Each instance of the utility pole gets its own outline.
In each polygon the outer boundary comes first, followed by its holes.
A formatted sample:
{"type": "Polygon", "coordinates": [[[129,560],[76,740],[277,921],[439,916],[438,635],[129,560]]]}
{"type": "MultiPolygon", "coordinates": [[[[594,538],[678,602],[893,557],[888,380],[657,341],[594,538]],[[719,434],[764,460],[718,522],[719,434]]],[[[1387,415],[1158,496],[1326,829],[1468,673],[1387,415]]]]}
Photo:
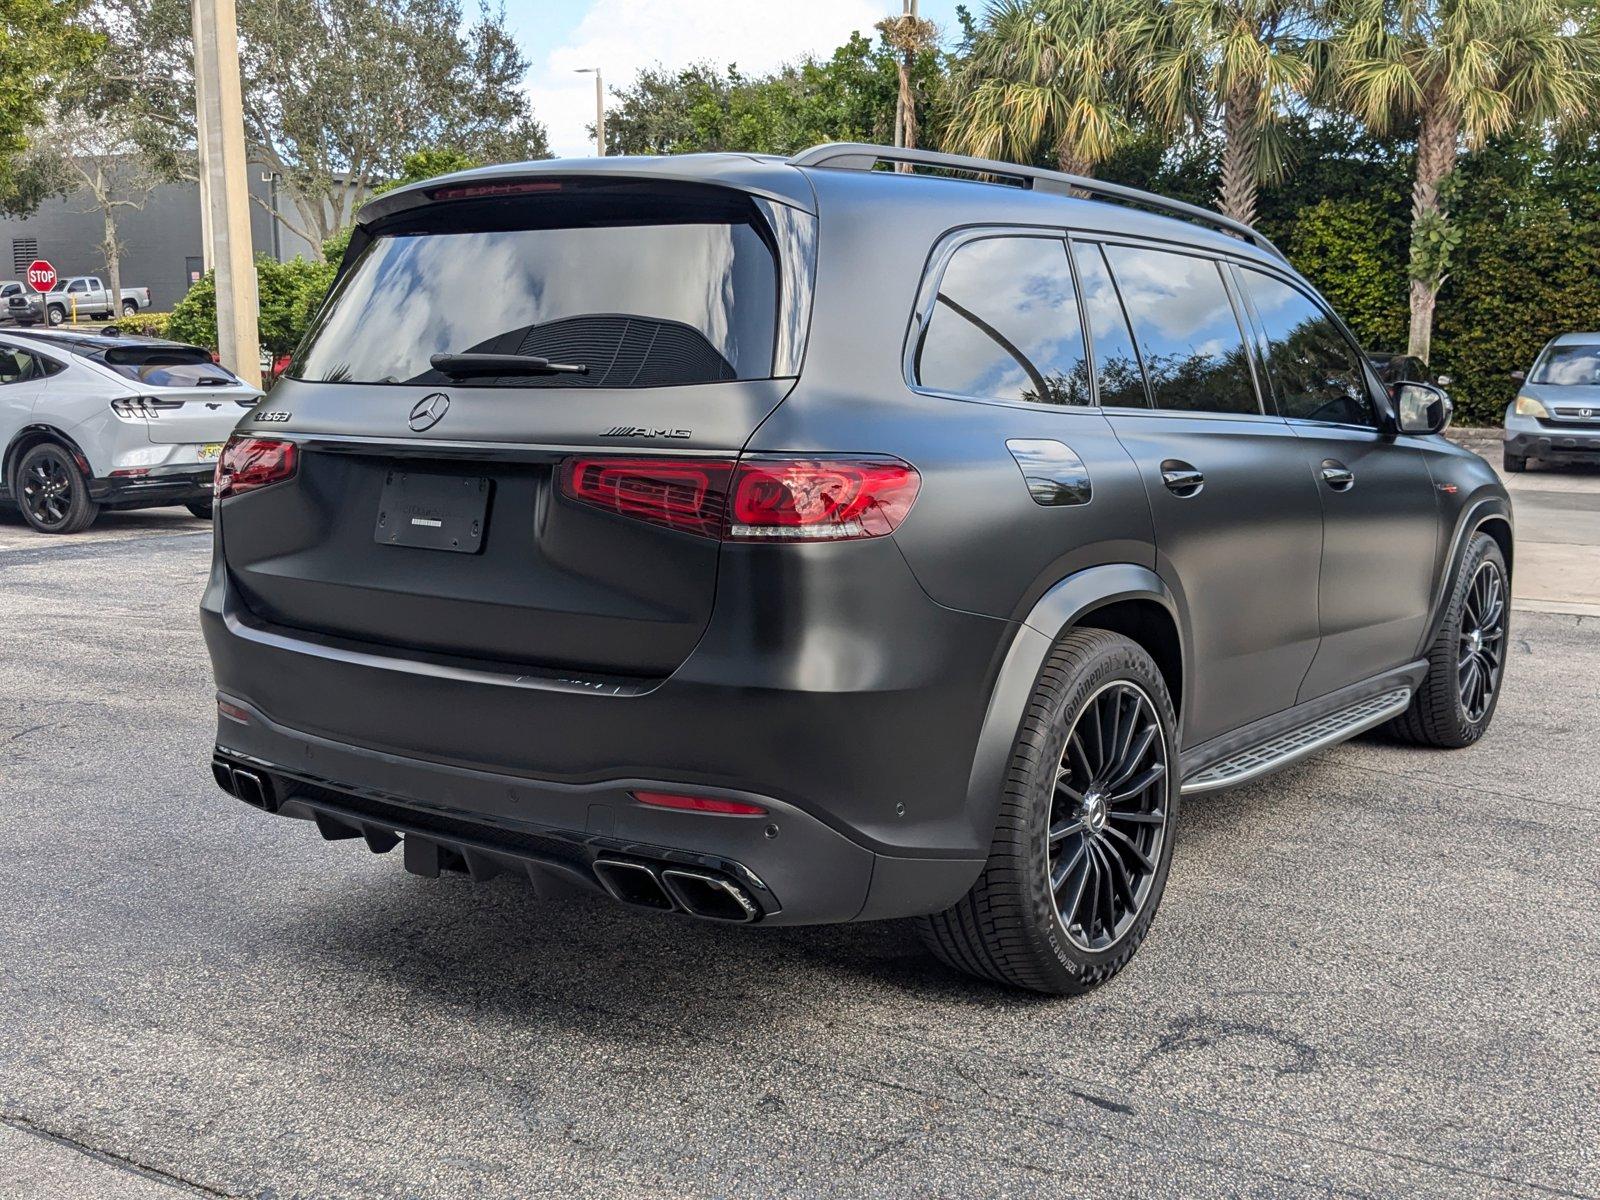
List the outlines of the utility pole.
{"type": "Polygon", "coordinates": [[[596,114],[595,128],[596,132],[597,156],[606,156],[605,132],[604,92],[601,68],[577,68],[574,73],[592,73],[595,78],[595,92],[596,114]]]}
{"type": "Polygon", "coordinates": [[[245,149],[235,0],[193,0],[196,94],[199,119],[202,196],[207,212],[209,258],[215,270],[219,358],[223,364],[252,386],[260,386],[257,285],[252,252],[248,167],[245,149]]]}

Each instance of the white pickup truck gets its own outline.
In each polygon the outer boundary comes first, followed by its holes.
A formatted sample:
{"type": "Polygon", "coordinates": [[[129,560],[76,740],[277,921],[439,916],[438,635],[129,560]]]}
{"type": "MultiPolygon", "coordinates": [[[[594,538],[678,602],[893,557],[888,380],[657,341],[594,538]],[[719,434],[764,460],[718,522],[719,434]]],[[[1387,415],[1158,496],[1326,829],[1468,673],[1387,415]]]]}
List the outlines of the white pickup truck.
{"type": "Polygon", "coordinates": [[[4,315],[20,325],[44,323],[54,326],[72,319],[90,318],[102,321],[117,315],[130,316],[150,306],[150,293],[147,287],[123,288],[115,304],[101,279],[95,275],[59,278],[51,291],[42,296],[24,294],[7,297],[4,315]]]}

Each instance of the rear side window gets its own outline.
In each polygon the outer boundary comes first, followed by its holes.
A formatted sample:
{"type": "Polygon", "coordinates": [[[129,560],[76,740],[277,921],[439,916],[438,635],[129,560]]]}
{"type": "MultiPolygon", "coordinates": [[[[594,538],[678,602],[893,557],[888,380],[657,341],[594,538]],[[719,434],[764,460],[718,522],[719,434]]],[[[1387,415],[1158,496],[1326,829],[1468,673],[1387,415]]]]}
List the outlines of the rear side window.
{"type": "Polygon", "coordinates": [[[914,374],[919,386],[965,396],[1083,407],[1093,403],[1083,336],[1070,267],[1060,238],[1005,236],[975,240],[958,247],[946,265],[927,326],[918,347],[914,374]]]}
{"type": "Polygon", "coordinates": [[[1154,249],[1107,245],[1106,253],[1139,343],[1154,406],[1159,409],[1194,412],[1259,414],[1260,410],[1241,330],[1217,261],[1154,249]]]}
{"type": "Polygon", "coordinates": [[[296,379],[337,383],[389,383],[536,388],[639,388],[771,377],[779,315],[779,276],[772,232],[748,197],[683,202],[638,194],[569,194],[553,183],[554,193],[509,201],[436,205],[413,213],[410,225],[381,230],[343,275],[288,373],[296,379]],[[451,376],[436,370],[429,360],[438,354],[533,356],[588,369],[586,374],[451,376]]]}
{"type": "Polygon", "coordinates": [[[1246,268],[1239,271],[1266,339],[1265,367],[1282,417],[1372,426],[1376,420],[1360,356],[1329,315],[1301,291],[1274,277],[1246,268]]]}

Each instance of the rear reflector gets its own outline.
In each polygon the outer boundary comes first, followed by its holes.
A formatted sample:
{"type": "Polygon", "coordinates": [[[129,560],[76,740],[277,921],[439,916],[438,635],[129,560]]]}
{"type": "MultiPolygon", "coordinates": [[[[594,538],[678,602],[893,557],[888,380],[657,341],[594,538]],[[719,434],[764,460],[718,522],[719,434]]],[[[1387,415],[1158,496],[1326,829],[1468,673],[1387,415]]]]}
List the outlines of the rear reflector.
{"type": "Polygon", "coordinates": [[[640,803],[655,807],[727,815],[766,816],[769,810],[761,806],[749,803],[706,797],[648,791],[635,791],[630,794],[640,803]]]}
{"type": "Polygon", "coordinates": [[[250,713],[243,707],[218,698],[217,707],[220,716],[240,724],[250,724],[250,713]]]}
{"type": "Polygon", "coordinates": [[[566,497],[607,511],[705,537],[739,541],[828,541],[878,537],[892,532],[902,523],[917,495],[921,478],[913,467],[894,458],[824,459],[759,456],[740,460],[600,457],[567,459],[561,468],[560,487],[566,497]]]}
{"type": "Polygon", "coordinates": [[[288,480],[295,475],[297,468],[297,446],[292,442],[235,435],[226,445],[218,460],[214,491],[218,499],[241,494],[288,480]]]}

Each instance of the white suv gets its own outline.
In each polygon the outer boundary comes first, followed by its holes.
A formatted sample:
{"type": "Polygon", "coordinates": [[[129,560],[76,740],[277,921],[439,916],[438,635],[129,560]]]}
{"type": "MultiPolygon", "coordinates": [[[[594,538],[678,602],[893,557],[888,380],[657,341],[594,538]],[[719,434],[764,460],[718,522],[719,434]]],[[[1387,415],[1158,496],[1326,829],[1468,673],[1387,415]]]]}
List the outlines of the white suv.
{"type": "Polygon", "coordinates": [[[182,504],[198,517],[211,517],[213,465],[236,422],[263,394],[212,361],[206,350],[183,344],[109,334],[68,333],[39,331],[0,331],[0,497],[14,501],[32,527],[46,533],[75,533],[92,523],[102,508],[122,509],[182,504]]]}

